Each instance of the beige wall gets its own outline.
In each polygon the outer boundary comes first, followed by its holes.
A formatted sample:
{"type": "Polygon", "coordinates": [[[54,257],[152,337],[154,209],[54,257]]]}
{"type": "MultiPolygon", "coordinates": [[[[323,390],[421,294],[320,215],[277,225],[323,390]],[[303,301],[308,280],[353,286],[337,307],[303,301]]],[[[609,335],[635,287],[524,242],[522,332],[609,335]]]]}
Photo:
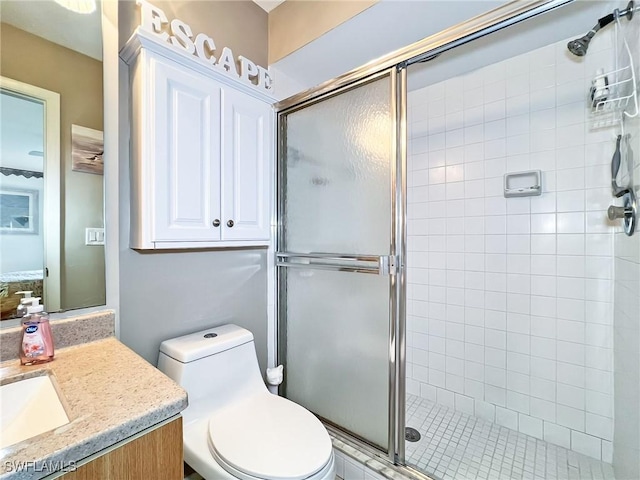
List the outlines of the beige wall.
{"type": "MultiPolygon", "coordinates": [[[[162,1],[152,0],[151,3],[164,11],[170,21],[176,17],[190,25],[194,35],[198,33],[204,33],[213,38],[218,49],[229,47],[233,52],[236,59],[241,54],[255,63],[266,67],[268,59],[267,13],[252,1],[239,0],[235,1],[202,0],[184,1],[162,1]]],[[[140,22],[140,13],[139,8],[133,0],[119,1],[119,38],[120,48],[124,45],[140,22]]]]}
{"type": "Polygon", "coordinates": [[[103,130],[102,63],[93,59],[6,24],[2,23],[0,31],[0,72],[3,76],[59,93],[61,113],[61,180],[62,236],[61,307],[66,309],[105,304],[104,261],[104,248],[100,246],[84,246],[84,227],[103,227],[103,176],[71,171],[71,125],[75,124],[99,130],[103,130]]]}
{"type": "Polygon", "coordinates": [[[269,64],[272,64],[288,55],[319,37],[375,4],[379,0],[337,1],[316,1],[312,0],[298,1],[286,1],[270,12],[268,17],[269,31],[269,64]]]}

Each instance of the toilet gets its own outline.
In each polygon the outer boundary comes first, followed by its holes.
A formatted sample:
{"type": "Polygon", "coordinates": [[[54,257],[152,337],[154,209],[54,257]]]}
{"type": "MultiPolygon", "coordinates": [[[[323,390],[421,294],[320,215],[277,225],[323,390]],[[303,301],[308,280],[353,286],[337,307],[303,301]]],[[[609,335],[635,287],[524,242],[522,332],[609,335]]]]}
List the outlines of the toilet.
{"type": "Polygon", "coordinates": [[[158,368],[184,388],[188,392],[189,405],[183,412],[184,461],[207,480],[241,479],[246,480],[335,480],[335,466],[331,439],[321,422],[306,409],[284,398],[270,393],[264,384],[258,365],[252,332],[235,325],[226,325],[161,342],[158,368]]]}

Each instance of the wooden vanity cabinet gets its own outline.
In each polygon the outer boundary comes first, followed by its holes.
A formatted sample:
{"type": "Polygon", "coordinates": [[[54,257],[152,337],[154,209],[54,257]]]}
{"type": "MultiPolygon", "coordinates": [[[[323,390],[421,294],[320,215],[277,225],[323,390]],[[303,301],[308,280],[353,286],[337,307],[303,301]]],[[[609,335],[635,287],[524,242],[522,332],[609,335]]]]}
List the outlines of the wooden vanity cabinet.
{"type": "Polygon", "coordinates": [[[80,466],[74,471],[66,473],[58,478],[65,480],[129,480],[148,479],[183,480],[183,441],[182,416],[133,439],[124,440],[102,455],[80,466]]]}

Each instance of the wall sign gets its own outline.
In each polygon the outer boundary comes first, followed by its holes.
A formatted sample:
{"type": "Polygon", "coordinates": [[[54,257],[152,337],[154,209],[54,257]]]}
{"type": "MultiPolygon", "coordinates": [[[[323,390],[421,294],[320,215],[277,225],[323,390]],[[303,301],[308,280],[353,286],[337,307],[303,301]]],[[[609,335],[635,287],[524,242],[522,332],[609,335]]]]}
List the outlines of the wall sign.
{"type": "Polygon", "coordinates": [[[194,37],[191,29],[188,24],[176,18],[170,22],[163,11],[145,0],[137,0],[137,4],[141,6],[141,28],[150,33],[154,34],[175,47],[182,49],[188,53],[194,55],[210,64],[214,68],[219,69],[243,82],[264,90],[271,90],[273,81],[269,74],[267,69],[242,56],[238,57],[239,71],[236,61],[230,48],[224,47],[216,58],[216,46],[212,38],[203,33],[199,33],[194,37]]]}

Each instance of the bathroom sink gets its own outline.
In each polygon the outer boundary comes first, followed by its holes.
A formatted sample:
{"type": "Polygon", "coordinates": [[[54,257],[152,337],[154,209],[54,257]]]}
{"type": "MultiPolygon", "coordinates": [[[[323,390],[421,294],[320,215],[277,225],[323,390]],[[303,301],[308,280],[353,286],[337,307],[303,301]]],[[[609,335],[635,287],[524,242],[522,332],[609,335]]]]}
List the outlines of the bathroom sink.
{"type": "Polygon", "coordinates": [[[45,374],[17,381],[0,386],[0,448],[6,447],[69,423],[69,419],[50,375],[45,374]]]}

